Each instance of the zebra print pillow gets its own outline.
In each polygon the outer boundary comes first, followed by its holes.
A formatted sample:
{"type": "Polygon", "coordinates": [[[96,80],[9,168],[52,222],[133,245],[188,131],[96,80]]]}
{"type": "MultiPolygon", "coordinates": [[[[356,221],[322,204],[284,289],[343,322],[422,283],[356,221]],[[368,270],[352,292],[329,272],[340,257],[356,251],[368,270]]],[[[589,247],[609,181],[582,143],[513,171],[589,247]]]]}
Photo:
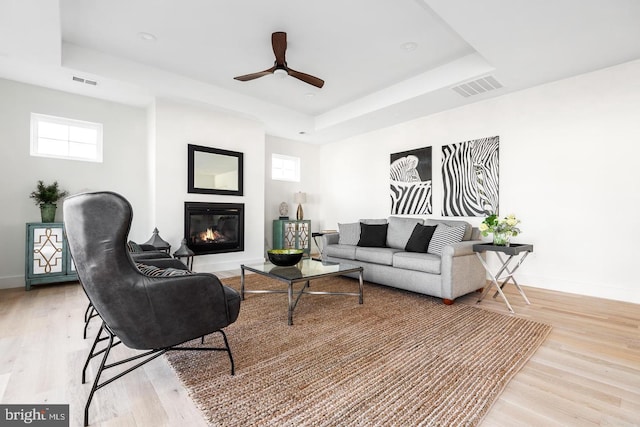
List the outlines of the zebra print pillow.
{"type": "Polygon", "coordinates": [[[141,273],[147,276],[154,277],[166,277],[187,275],[194,274],[188,270],[184,270],[173,268],[168,268],[164,269],[154,266],[152,266],[140,263],[136,263],[136,266],[141,273]]]}
{"type": "Polygon", "coordinates": [[[357,245],[360,238],[360,223],[350,223],[342,224],[338,223],[339,231],[339,244],[344,245],[357,245]]]}
{"type": "Polygon", "coordinates": [[[447,245],[460,242],[462,241],[465,231],[465,225],[457,226],[450,226],[443,224],[438,224],[430,241],[427,252],[431,254],[442,255],[443,248],[447,245]]]}

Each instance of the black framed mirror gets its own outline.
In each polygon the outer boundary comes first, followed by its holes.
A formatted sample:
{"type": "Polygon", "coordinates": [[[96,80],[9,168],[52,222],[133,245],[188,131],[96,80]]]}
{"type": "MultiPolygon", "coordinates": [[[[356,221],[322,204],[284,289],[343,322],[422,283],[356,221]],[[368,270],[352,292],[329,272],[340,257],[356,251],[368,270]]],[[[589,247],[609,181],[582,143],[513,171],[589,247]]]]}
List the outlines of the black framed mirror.
{"type": "Polygon", "coordinates": [[[229,195],[243,196],[243,153],[190,144],[188,146],[188,193],[229,195]]]}

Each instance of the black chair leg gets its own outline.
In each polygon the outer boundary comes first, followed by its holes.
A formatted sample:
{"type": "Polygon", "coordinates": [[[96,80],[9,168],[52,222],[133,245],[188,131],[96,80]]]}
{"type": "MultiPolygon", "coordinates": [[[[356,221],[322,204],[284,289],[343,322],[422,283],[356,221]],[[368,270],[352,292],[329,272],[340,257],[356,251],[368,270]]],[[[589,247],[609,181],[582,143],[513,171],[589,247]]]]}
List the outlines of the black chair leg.
{"type": "Polygon", "coordinates": [[[87,337],[87,330],[91,319],[98,316],[98,315],[94,307],[93,307],[90,302],[88,309],[87,314],[89,315],[85,314],[85,324],[83,334],[83,338],[86,339],[87,337]]]}
{"type": "Polygon", "coordinates": [[[235,367],[234,362],[229,344],[225,333],[222,329],[218,331],[222,334],[227,352],[230,360],[231,368],[231,375],[235,375],[235,367]]]}
{"type": "Polygon", "coordinates": [[[89,319],[89,313],[92,308],[93,310],[93,306],[91,302],[89,302],[87,307],[85,311],[84,317],[84,321],[87,322],[89,319]]]}
{"type": "MultiPolygon", "coordinates": [[[[115,362],[107,363],[108,357],[112,348],[121,343],[121,342],[103,321],[84,366],[82,377],[82,382],[85,383],[86,377],[86,371],[91,359],[103,353],[102,359],[85,406],[84,421],[85,427],[88,426],[89,409],[94,395],[96,391],[127,374],[150,361],[160,356],[168,351],[178,350],[219,351],[227,352],[231,366],[231,374],[235,376],[235,366],[228,340],[223,330],[217,330],[222,334],[225,345],[224,347],[179,347],[175,346],[166,348],[150,350],[144,353],[115,362]],[[108,379],[100,382],[101,377],[104,371],[110,368],[142,358],[146,358],[135,365],[108,379]],[[97,344],[103,341],[108,341],[106,347],[96,352],[97,344]],[[108,336],[102,336],[104,331],[108,336]]],[[[204,337],[200,340],[203,341],[204,337]]]]}
{"type": "MultiPolygon", "coordinates": [[[[91,390],[85,406],[84,417],[84,427],[88,426],[88,419],[89,407],[95,393],[100,386],[99,383],[100,377],[104,369],[107,358],[113,345],[113,341],[114,337],[112,334],[109,334],[109,342],[102,359],[91,390]]],[[[94,348],[97,343],[97,339],[94,343],[94,348]]],[[[83,370],[83,383],[85,374],[83,370]]],[[[88,357],[87,364],[90,359],[88,357]]],[[[101,332],[103,329],[101,327],[101,332]]],[[[86,365],[85,368],[86,371],[86,365]]]]}
{"type": "Polygon", "coordinates": [[[93,356],[94,358],[94,352],[97,345],[101,340],[101,335],[104,328],[104,324],[103,326],[102,324],[97,334],[93,344],[85,362],[82,373],[82,384],[86,383],[86,371],[90,361],[93,356]]]}
{"type": "MultiPolygon", "coordinates": [[[[225,344],[225,348],[197,348],[204,350],[212,350],[223,351],[227,352],[230,360],[231,368],[231,375],[235,375],[235,369],[234,362],[231,351],[226,334],[222,329],[215,331],[221,333],[225,344]]],[[[205,336],[201,336],[201,344],[204,344],[205,336]]],[[[176,350],[183,348],[172,348],[176,350]]]]}

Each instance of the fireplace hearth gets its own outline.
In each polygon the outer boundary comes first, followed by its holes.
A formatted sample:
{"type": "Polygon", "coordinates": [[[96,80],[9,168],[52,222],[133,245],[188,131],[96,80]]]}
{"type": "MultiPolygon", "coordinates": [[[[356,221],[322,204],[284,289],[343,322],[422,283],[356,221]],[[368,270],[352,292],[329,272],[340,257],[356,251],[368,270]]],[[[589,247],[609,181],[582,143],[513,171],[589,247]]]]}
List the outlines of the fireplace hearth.
{"type": "Polygon", "coordinates": [[[230,203],[217,203],[185,202],[185,212],[184,216],[185,236],[189,248],[194,251],[195,255],[211,254],[244,251],[244,204],[230,203]]]}

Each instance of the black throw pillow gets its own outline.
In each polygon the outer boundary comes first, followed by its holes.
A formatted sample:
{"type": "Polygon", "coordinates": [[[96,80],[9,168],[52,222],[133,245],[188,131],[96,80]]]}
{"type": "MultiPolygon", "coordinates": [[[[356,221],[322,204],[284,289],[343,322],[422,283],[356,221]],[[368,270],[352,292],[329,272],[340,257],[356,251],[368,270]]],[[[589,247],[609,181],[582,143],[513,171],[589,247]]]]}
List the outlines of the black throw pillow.
{"type": "Polygon", "coordinates": [[[386,247],[386,239],[388,224],[378,224],[372,225],[368,224],[360,223],[361,231],[360,235],[360,239],[357,246],[366,247],[386,247]]]}
{"type": "Polygon", "coordinates": [[[430,241],[435,231],[436,226],[425,226],[417,223],[406,245],[405,250],[411,252],[427,253],[430,241]]]}

